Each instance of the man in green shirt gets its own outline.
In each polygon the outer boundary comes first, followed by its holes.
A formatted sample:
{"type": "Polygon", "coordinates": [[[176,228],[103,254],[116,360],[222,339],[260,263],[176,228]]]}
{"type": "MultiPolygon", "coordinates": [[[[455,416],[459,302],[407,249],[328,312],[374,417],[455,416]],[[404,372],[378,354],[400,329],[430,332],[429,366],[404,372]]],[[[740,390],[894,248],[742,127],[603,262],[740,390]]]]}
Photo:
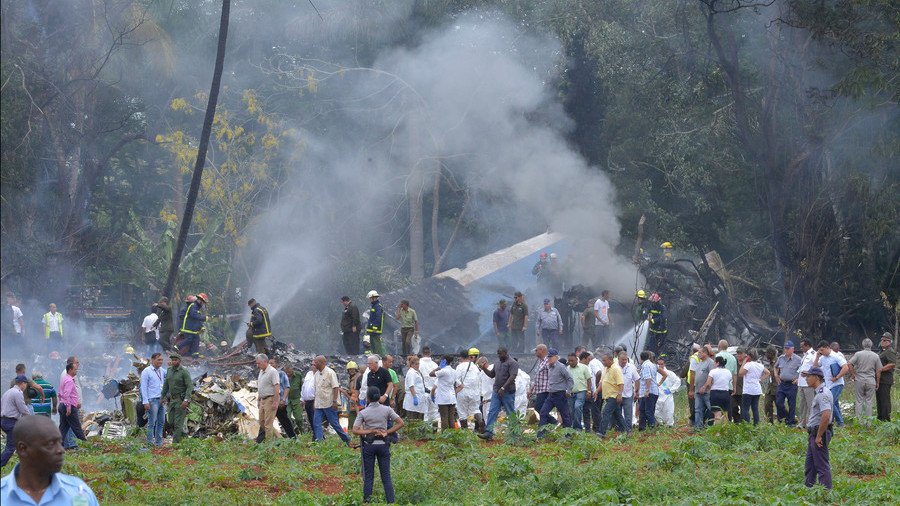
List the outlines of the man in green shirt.
{"type": "Polygon", "coordinates": [[[173,442],[178,443],[184,436],[184,427],[193,388],[193,382],[188,371],[181,364],[181,356],[177,353],[170,355],[169,368],[164,380],[161,395],[161,402],[165,406],[171,399],[172,403],[168,406],[169,420],[173,428],[173,442]]]}
{"type": "Polygon", "coordinates": [[[406,357],[410,355],[412,350],[412,338],[419,333],[419,323],[416,311],[411,308],[408,300],[402,300],[396,314],[396,318],[400,324],[402,343],[402,356],[406,357]]]}
{"type": "Polygon", "coordinates": [[[299,433],[305,433],[304,422],[304,404],[301,395],[301,390],[303,379],[300,375],[296,373],[293,367],[289,362],[285,362],[283,369],[289,379],[289,385],[287,409],[288,416],[292,418],[296,426],[299,433]]]}
{"type": "Polygon", "coordinates": [[[591,377],[590,370],[587,365],[581,363],[575,353],[571,353],[568,357],[568,363],[569,371],[573,379],[572,395],[569,399],[570,407],[573,417],[573,423],[572,428],[576,430],[583,430],[584,403],[587,397],[593,395],[591,388],[591,377]]]}
{"type": "Polygon", "coordinates": [[[44,396],[43,400],[37,390],[28,387],[28,390],[31,404],[34,410],[34,414],[41,415],[49,417],[57,414],[58,397],[54,387],[48,381],[44,379],[41,373],[35,372],[33,375],[33,382],[42,387],[44,396]]]}
{"type": "Polygon", "coordinates": [[[525,352],[528,347],[525,343],[525,330],[528,326],[529,315],[529,309],[526,303],[522,292],[517,291],[514,295],[514,301],[509,311],[510,351],[525,352]]]}
{"type": "Polygon", "coordinates": [[[402,401],[399,397],[398,391],[402,390],[397,373],[393,368],[393,357],[390,355],[385,355],[382,359],[383,367],[388,370],[391,377],[391,381],[394,386],[392,398],[390,400],[389,405],[396,410],[396,406],[402,405],[402,401]]]}

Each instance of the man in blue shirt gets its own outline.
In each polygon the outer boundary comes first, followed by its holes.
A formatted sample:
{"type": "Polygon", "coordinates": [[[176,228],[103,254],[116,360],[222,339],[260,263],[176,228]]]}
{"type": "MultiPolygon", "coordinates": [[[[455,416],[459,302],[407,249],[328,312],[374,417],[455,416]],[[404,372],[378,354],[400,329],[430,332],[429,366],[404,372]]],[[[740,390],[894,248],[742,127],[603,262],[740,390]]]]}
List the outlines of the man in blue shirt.
{"type": "Polygon", "coordinates": [[[16,425],[13,436],[16,442],[16,451],[20,462],[13,468],[12,472],[0,481],[0,502],[5,506],[39,505],[44,506],[67,506],[71,505],[98,506],[99,504],[93,492],[86,483],[79,478],[61,473],[65,454],[62,444],[62,437],[59,430],[50,418],[43,416],[24,416],[16,425]]]}
{"type": "Polygon", "coordinates": [[[270,358],[269,363],[278,370],[279,376],[279,405],[276,411],[276,417],[282,430],[284,436],[292,439],[296,438],[296,432],[289,416],[287,407],[289,400],[288,398],[290,390],[290,380],[286,373],[283,369],[279,369],[278,359],[274,358],[270,358]]]}
{"type": "Polygon", "coordinates": [[[640,355],[641,362],[639,388],[639,430],[643,431],[646,428],[652,428],[656,426],[656,420],[655,415],[656,405],[659,395],[658,385],[656,379],[657,367],[653,360],[654,356],[651,351],[645,349],[640,355]]]}
{"type": "Polygon", "coordinates": [[[141,372],[140,383],[140,390],[144,409],[148,416],[148,422],[146,427],[148,445],[162,447],[163,431],[165,420],[165,407],[160,403],[163,381],[166,375],[166,370],[162,368],[163,360],[161,353],[156,352],[151,357],[150,364],[141,372]]]}

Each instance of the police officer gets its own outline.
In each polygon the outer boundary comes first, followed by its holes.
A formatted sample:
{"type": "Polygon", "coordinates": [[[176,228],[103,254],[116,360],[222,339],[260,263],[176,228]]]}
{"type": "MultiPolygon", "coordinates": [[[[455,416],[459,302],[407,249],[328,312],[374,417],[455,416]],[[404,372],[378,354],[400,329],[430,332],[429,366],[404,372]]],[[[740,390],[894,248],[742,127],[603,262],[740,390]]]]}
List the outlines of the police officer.
{"type": "Polygon", "coordinates": [[[810,387],[814,388],[816,393],[812,403],[806,428],[808,432],[808,443],[805,466],[805,483],[807,487],[814,487],[818,475],[818,481],[827,489],[832,489],[832,476],[830,467],[828,446],[833,434],[831,421],[832,417],[833,397],[831,391],[824,387],[824,371],[818,367],[812,367],[804,374],[810,387]]]}
{"type": "Polygon", "coordinates": [[[268,355],[271,355],[266,343],[266,339],[273,336],[268,311],[252,297],[248,302],[251,312],[251,319],[249,323],[248,334],[248,342],[251,342],[255,347],[256,352],[268,355]]]}
{"type": "Polygon", "coordinates": [[[389,436],[404,426],[404,421],[392,408],[379,402],[382,393],[378,387],[370,386],[367,390],[367,407],[358,413],[351,432],[361,437],[363,472],[363,498],[365,503],[369,502],[372,494],[374,478],[374,466],[377,459],[385,495],[386,503],[394,503],[394,491],[390,471],[390,451],[389,436]],[[389,420],[394,423],[389,429],[389,420]]]}

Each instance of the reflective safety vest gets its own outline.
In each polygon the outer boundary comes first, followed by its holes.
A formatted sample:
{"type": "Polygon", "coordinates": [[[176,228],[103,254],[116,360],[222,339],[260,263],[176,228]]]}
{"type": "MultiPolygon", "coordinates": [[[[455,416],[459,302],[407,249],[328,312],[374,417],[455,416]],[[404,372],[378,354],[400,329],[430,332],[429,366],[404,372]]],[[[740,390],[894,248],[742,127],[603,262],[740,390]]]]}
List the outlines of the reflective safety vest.
{"type": "Polygon", "coordinates": [[[179,320],[181,321],[180,332],[186,334],[199,334],[206,320],[200,311],[197,302],[192,302],[185,308],[179,316],[179,320]]]}
{"type": "Polygon", "coordinates": [[[649,331],[658,334],[667,333],[666,310],[665,306],[660,303],[652,304],[649,313],[649,331]]]}
{"type": "MultiPolygon", "coordinates": [[[[50,324],[49,326],[50,318],[52,317],[50,312],[48,312],[43,315],[42,320],[44,327],[45,338],[49,338],[50,332],[50,324]]],[[[58,311],[55,315],[58,325],[58,329],[60,336],[63,336],[63,315],[58,311]]]]}
{"type": "Polygon", "coordinates": [[[366,329],[366,332],[370,334],[380,334],[383,332],[384,324],[384,313],[380,301],[376,300],[372,304],[369,310],[369,318],[366,329]]]}
{"type": "Polygon", "coordinates": [[[252,310],[251,321],[252,337],[258,339],[263,339],[272,335],[268,311],[261,305],[257,304],[252,310]]]}

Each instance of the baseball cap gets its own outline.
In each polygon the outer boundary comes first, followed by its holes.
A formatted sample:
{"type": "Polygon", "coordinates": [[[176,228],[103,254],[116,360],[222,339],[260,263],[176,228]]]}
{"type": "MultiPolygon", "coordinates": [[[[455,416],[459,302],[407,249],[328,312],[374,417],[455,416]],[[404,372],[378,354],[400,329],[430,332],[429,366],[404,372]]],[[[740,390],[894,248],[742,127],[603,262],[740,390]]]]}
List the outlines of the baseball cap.
{"type": "Polygon", "coordinates": [[[559,351],[558,350],[554,348],[550,348],[548,351],[548,355],[551,356],[557,356],[559,355],[559,351]]]}
{"type": "Polygon", "coordinates": [[[550,304],[551,302],[549,298],[545,298],[543,302],[545,304],[550,304]]]}
{"type": "Polygon", "coordinates": [[[182,358],[180,354],[176,353],[172,353],[169,357],[171,359],[176,359],[180,360],[182,358]]]}
{"type": "Polygon", "coordinates": [[[789,340],[785,342],[784,347],[785,348],[794,348],[794,344],[793,341],[789,340]]]}
{"type": "Polygon", "coordinates": [[[818,376],[823,379],[824,379],[824,373],[822,369],[818,367],[811,367],[809,370],[803,373],[805,376],[809,376],[813,375],[818,376]]]}
{"type": "Polygon", "coordinates": [[[881,340],[885,340],[892,341],[892,335],[890,332],[886,332],[882,334],[881,340]]]}
{"type": "Polygon", "coordinates": [[[28,378],[24,375],[17,375],[15,379],[15,383],[29,383],[29,382],[28,378]]]}

